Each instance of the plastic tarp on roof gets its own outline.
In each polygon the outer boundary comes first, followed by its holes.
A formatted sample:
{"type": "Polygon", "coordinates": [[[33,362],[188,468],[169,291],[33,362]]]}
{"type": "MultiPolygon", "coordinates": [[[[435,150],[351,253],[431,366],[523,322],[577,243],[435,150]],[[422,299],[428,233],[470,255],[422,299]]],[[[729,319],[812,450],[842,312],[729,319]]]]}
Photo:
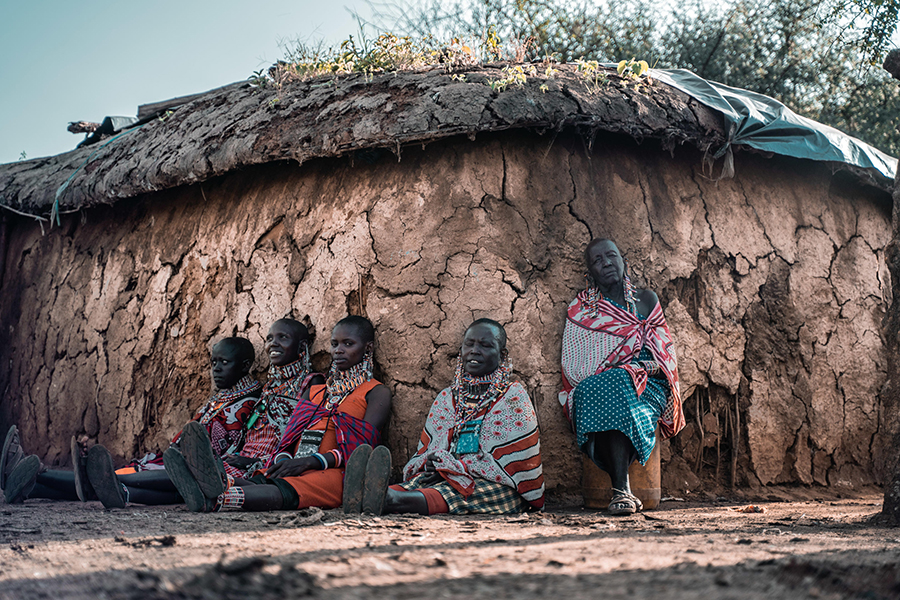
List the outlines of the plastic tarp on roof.
{"type": "Polygon", "coordinates": [[[651,77],[678,89],[725,116],[728,139],[726,145],[715,154],[715,159],[725,155],[733,144],[741,144],[762,151],[809,160],[839,162],[877,171],[886,178],[893,180],[896,173],[898,160],[873,147],[834,128],[798,115],[777,100],[764,95],[706,80],[689,71],[681,69],[650,69],[651,77]]]}

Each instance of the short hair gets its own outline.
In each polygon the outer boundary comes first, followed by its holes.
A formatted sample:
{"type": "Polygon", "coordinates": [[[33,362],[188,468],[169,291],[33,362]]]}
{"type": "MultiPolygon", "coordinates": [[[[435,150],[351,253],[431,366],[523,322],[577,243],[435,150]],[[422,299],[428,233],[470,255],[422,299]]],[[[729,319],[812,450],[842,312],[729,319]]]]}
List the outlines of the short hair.
{"type": "Polygon", "coordinates": [[[289,327],[296,338],[302,341],[305,340],[309,340],[310,336],[308,328],[302,322],[289,318],[283,318],[276,321],[276,323],[284,323],[289,327]]]}
{"type": "Polygon", "coordinates": [[[467,328],[466,331],[470,330],[473,327],[480,324],[488,325],[497,329],[501,350],[505,349],[507,344],[507,334],[504,327],[498,321],[488,318],[479,318],[471,323],[467,328]]]}
{"type": "Polygon", "coordinates": [[[370,320],[365,317],[356,315],[350,315],[340,320],[335,324],[335,328],[342,325],[353,327],[356,331],[363,343],[373,342],[375,338],[375,334],[374,327],[370,320]]]}
{"type": "Polygon", "coordinates": [[[248,339],[241,337],[228,337],[219,341],[215,345],[223,344],[235,351],[237,360],[240,361],[248,360],[252,363],[255,359],[255,350],[253,345],[248,339]]]}
{"type": "MultiPolygon", "coordinates": [[[[602,242],[609,242],[616,246],[618,251],[618,245],[612,239],[606,238],[594,238],[589,242],[584,251],[583,256],[584,262],[586,266],[589,261],[589,256],[588,254],[591,248],[598,244],[602,242]]],[[[622,250],[619,250],[620,255],[622,250]]]]}

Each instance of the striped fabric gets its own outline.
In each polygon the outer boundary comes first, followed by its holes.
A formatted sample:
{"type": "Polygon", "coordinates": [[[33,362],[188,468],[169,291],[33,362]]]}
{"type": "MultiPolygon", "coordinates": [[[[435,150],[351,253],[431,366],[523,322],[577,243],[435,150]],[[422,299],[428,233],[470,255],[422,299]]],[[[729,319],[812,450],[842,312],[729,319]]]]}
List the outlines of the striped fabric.
{"type": "Polygon", "coordinates": [[[540,509],[544,506],[544,486],[537,419],[530,399],[522,384],[515,382],[494,402],[474,417],[482,419],[478,453],[456,455],[453,451],[454,423],[455,411],[452,394],[449,388],[443,390],[434,401],[423,429],[417,451],[404,468],[404,480],[408,481],[424,470],[427,455],[434,454],[437,458],[435,466],[446,482],[466,498],[476,492],[476,479],[503,485],[514,490],[533,508],[540,509]]]}
{"type": "Polygon", "coordinates": [[[559,399],[571,423],[573,416],[574,389],[581,381],[612,368],[624,368],[628,373],[639,396],[643,392],[649,379],[646,371],[638,364],[633,363],[643,348],[647,348],[670,384],[666,406],[659,419],[660,435],[664,439],[674,436],[685,424],[680,395],[677,365],[672,339],[659,302],[645,320],[606,300],[599,301],[600,314],[593,313],[585,303],[585,292],[581,292],[569,306],[563,337],[562,354],[563,389],[559,395],[559,399]]]}
{"type": "Polygon", "coordinates": [[[266,402],[266,412],[262,414],[246,434],[243,445],[237,455],[255,460],[246,470],[225,463],[224,467],[228,475],[233,478],[248,478],[254,471],[265,466],[273,455],[293,411],[300,397],[309,386],[316,373],[308,374],[300,368],[302,362],[298,361],[284,367],[270,366],[270,378],[263,390],[259,402],[266,402]]]}

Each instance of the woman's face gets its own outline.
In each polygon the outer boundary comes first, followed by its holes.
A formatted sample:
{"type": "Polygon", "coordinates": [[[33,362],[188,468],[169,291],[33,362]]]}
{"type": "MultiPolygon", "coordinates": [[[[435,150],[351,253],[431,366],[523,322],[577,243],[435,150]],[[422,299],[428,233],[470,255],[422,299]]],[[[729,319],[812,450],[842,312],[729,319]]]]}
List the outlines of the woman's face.
{"type": "Polygon", "coordinates": [[[499,337],[495,328],[485,323],[480,323],[471,327],[466,331],[461,350],[461,356],[464,370],[469,374],[478,377],[490,374],[498,368],[501,359],[505,350],[501,349],[499,337]]]}
{"type": "Polygon", "coordinates": [[[331,339],[331,349],[332,361],[336,368],[341,371],[345,371],[362,362],[365,356],[366,351],[371,347],[372,342],[364,343],[361,338],[358,331],[355,327],[347,325],[338,325],[333,329],[331,339]]]}
{"type": "Polygon", "coordinates": [[[299,359],[299,351],[300,345],[307,337],[300,337],[288,323],[281,321],[277,321],[271,326],[266,338],[265,345],[265,349],[270,359],[271,364],[277,366],[284,366],[296,361],[299,359]]]}
{"type": "Polygon", "coordinates": [[[213,348],[211,354],[211,372],[212,378],[217,388],[221,390],[228,389],[234,386],[247,372],[245,361],[240,361],[240,352],[238,348],[222,342],[218,342],[213,348]]]}
{"type": "Polygon", "coordinates": [[[586,253],[588,271],[595,285],[601,288],[610,288],[622,281],[624,274],[624,261],[615,244],[608,240],[603,240],[591,246],[586,253]]]}

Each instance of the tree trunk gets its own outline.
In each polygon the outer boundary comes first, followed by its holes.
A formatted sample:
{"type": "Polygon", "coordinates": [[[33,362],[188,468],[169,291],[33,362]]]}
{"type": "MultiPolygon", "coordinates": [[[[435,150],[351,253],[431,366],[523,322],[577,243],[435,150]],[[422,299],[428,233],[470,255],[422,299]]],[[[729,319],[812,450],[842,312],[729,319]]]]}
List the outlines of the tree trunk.
{"type": "MultiPolygon", "coordinates": [[[[886,420],[886,424],[891,435],[891,444],[886,462],[887,472],[887,480],[882,515],[888,523],[894,526],[900,526],[900,414],[900,335],[900,169],[894,181],[892,221],[892,240],[887,248],[886,259],[891,276],[892,294],[891,304],[885,319],[885,330],[888,355],[888,373],[889,383],[887,392],[884,397],[886,420]]],[[[900,50],[893,50],[886,58],[884,68],[889,71],[894,78],[900,80],[900,50]]]]}

